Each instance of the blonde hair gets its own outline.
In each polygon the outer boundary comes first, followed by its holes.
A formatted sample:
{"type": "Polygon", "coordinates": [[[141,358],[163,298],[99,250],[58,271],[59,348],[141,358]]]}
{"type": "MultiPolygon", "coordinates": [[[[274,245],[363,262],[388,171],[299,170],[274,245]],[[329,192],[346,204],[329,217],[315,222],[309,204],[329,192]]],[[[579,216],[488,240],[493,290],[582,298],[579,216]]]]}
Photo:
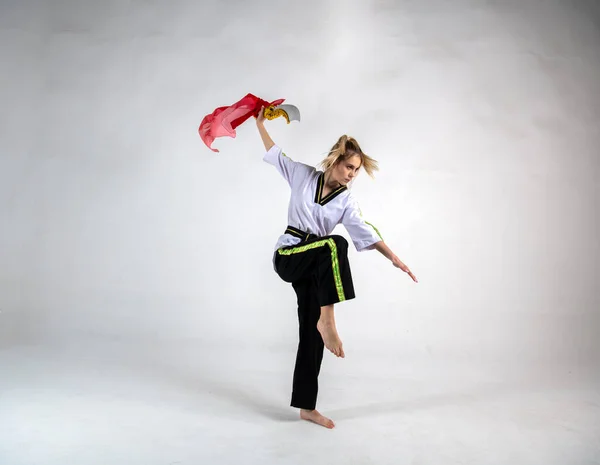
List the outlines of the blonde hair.
{"type": "Polygon", "coordinates": [[[374,179],[374,172],[379,169],[378,162],[364,153],[355,139],[347,135],[342,135],[333,146],[324,160],[320,164],[326,172],[335,166],[340,162],[342,162],[355,155],[359,156],[361,160],[361,165],[370,177],[374,179]]]}

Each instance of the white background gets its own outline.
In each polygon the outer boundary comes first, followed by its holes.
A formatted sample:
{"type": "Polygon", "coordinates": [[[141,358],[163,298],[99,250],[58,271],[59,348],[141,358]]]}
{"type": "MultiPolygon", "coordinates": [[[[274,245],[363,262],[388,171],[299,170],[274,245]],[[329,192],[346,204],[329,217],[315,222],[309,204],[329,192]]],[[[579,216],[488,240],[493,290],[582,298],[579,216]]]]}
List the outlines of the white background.
{"type": "MultiPolygon", "coordinates": [[[[199,139],[197,128],[204,115],[252,93],[266,100],[282,99],[299,107],[303,120],[289,125],[282,118],[266,123],[273,139],[294,159],[316,166],[342,133],[352,135],[382,167],[373,181],[363,172],[353,186],[366,219],[376,225],[388,245],[419,277],[418,285],[376,252],[349,251],[357,298],[335,307],[346,356],[341,362],[325,354],[319,408],[353,430],[343,437],[338,424],[340,447],[358,447],[354,437],[370,438],[351,463],[577,463],[598,463],[600,330],[599,248],[600,152],[600,6],[592,1],[329,1],[319,2],[135,1],[123,2],[3,1],[0,7],[0,382],[5,394],[0,399],[0,463],[118,463],[168,463],[233,462],[259,448],[264,455],[256,463],[294,463],[306,460],[292,438],[330,433],[291,422],[284,433],[273,418],[262,418],[264,434],[247,443],[237,435],[264,409],[294,419],[297,412],[287,407],[297,340],[295,292],[272,271],[271,258],[276,239],[285,228],[289,189],[275,169],[262,161],[264,148],[252,119],[238,129],[236,138],[216,139],[213,153],[199,139]],[[460,400],[463,395],[513,396],[509,407],[521,412],[524,384],[555,393],[561,399],[539,406],[539,446],[547,455],[527,455],[532,439],[507,444],[506,436],[526,437],[521,420],[503,424],[493,458],[467,440],[494,423],[488,416],[442,427],[435,400],[442,392],[456,409],[447,421],[466,418],[460,400]],[[136,387],[142,372],[159,384],[167,379],[176,393],[185,384],[187,397],[177,406],[208,428],[227,420],[219,413],[252,407],[238,425],[221,424],[224,433],[194,434],[179,418],[165,430],[184,439],[175,450],[154,440],[153,411],[127,412],[140,390],[120,391],[100,406],[93,394],[108,391],[98,382],[118,375],[99,375],[102,364],[125,367],[123,385],[136,387]],[[398,406],[409,399],[422,408],[422,443],[401,433],[406,462],[397,453],[398,439],[379,444],[383,435],[364,426],[397,406],[391,431],[408,421],[398,406]],[[117,428],[85,430],[75,412],[88,412],[96,426],[102,414],[141,423],[147,429],[134,439],[117,428]],[[261,448],[272,434],[281,434],[278,451],[261,448]],[[482,390],[470,381],[510,384],[482,390]],[[447,431],[463,436],[448,450],[447,431]],[[456,395],[443,390],[456,384],[456,395]]],[[[309,458],[343,460],[330,449],[309,458]]],[[[167,419],[173,404],[163,400],[167,419]]]]}

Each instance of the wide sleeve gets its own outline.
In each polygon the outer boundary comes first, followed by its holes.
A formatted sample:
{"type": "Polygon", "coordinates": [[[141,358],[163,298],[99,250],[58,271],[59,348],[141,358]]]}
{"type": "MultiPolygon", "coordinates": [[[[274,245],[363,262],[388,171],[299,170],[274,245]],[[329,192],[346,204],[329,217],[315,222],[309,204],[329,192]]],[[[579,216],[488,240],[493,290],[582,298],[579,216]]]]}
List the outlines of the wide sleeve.
{"type": "Polygon", "coordinates": [[[368,222],[362,217],[362,213],[358,204],[355,198],[351,196],[343,213],[341,222],[348,232],[357,251],[371,250],[375,248],[375,243],[383,240],[378,230],[372,224],[368,222]]]}
{"type": "Polygon", "coordinates": [[[274,166],[277,170],[284,178],[291,187],[295,172],[302,168],[302,164],[291,159],[285,155],[280,147],[275,144],[271,149],[266,152],[263,158],[264,161],[274,166]]]}

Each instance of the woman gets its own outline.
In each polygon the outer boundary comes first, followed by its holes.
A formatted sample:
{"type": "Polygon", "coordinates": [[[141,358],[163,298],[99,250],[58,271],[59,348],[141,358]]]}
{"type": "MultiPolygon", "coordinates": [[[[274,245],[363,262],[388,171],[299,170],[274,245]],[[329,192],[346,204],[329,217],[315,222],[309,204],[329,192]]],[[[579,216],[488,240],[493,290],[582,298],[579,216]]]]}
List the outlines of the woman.
{"type": "Polygon", "coordinates": [[[343,135],[333,147],[323,162],[324,171],[318,171],[313,167],[293,160],[286,156],[270,137],[264,125],[265,118],[261,108],[256,123],[266,150],[263,160],[274,166],[287,181],[292,190],[288,211],[288,226],[276,243],[273,263],[276,273],[285,281],[291,283],[297,295],[299,326],[299,342],[293,380],[291,406],[300,408],[300,417],[329,428],[335,427],[333,421],[323,416],[315,409],[318,389],[318,377],[322,360],[324,346],[339,358],[345,356],[341,339],[337,333],[334,316],[334,304],[355,298],[351,273],[347,255],[348,243],[344,237],[330,234],[336,225],[343,224],[358,251],[376,249],[416,282],[416,278],[409,269],[386,245],[375,228],[363,219],[357,202],[347,186],[357,175],[361,167],[371,176],[377,168],[377,162],[364,154],[356,140],[343,135]]]}

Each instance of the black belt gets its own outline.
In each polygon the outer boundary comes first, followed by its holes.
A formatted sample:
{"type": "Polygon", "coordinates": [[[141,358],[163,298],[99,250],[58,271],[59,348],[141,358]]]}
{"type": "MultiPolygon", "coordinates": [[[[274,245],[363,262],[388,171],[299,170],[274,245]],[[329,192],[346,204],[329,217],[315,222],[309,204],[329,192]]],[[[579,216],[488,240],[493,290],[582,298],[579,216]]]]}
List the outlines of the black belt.
{"type": "Polygon", "coordinates": [[[285,231],[285,233],[301,239],[301,242],[320,237],[316,235],[311,233],[305,232],[299,229],[292,226],[288,225],[285,231]]]}

